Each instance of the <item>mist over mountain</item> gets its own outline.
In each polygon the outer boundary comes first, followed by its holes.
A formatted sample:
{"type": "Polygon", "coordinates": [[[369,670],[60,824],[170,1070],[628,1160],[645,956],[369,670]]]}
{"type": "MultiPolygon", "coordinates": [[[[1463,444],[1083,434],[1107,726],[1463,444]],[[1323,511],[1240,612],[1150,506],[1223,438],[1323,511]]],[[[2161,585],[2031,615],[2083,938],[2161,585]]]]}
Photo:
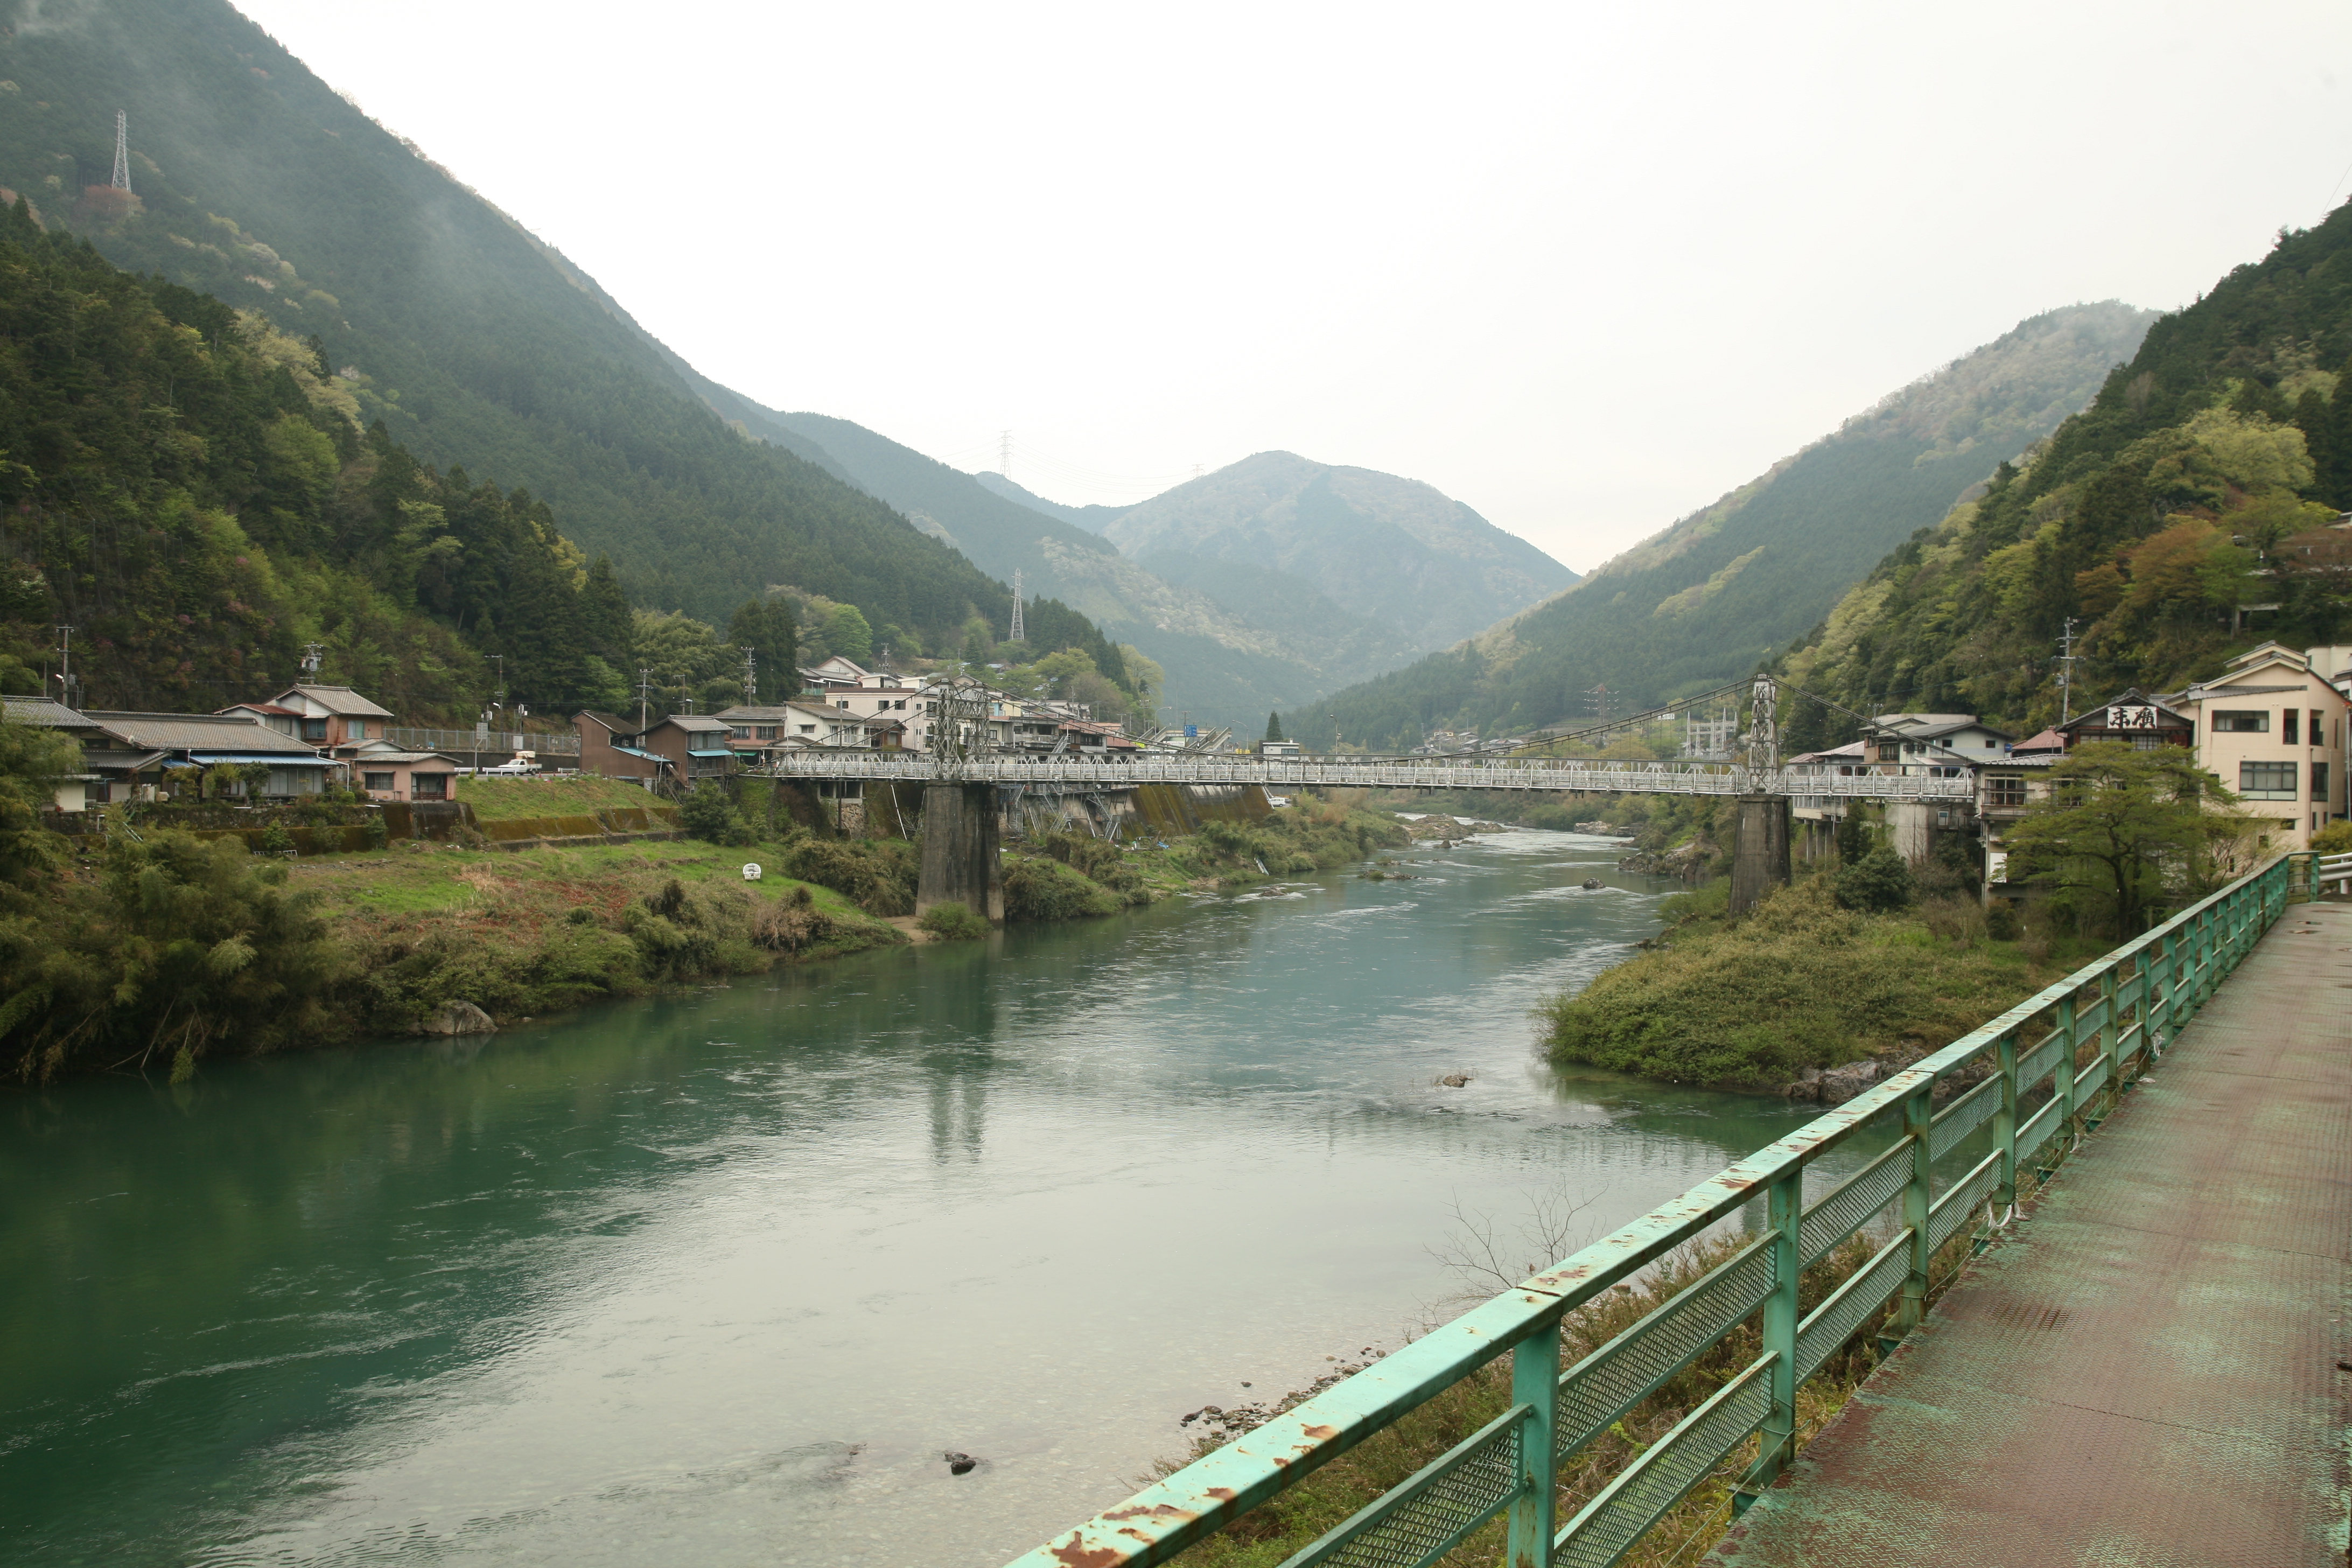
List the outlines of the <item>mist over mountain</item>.
{"type": "Polygon", "coordinates": [[[970,477],[991,492],[1052,517],[1099,534],[1107,531],[1113,521],[1133,508],[1097,503],[1080,507],[1052,501],[992,470],[980,470],[970,477]]]}
{"type": "MultiPolygon", "coordinates": [[[[1494,624],[1462,644],[1343,692],[1285,721],[1292,735],[1320,745],[1336,737],[1381,746],[1409,745],[1434,728],[1466,727],[1507,733],[1584,715],[1590,689],[1606,685],[1617,713],[1734,679],[1812,626],[1886,553],[2089,403],[2111,368],[2135,353],[2157,314],[2109,300],[2045,312],[1887,397],[1742,487],[1626,552],[1549,601],[1494,624]]],[[[1131,512],[1113,527],[1114,539],[1137,521],[1131,512]]]]}

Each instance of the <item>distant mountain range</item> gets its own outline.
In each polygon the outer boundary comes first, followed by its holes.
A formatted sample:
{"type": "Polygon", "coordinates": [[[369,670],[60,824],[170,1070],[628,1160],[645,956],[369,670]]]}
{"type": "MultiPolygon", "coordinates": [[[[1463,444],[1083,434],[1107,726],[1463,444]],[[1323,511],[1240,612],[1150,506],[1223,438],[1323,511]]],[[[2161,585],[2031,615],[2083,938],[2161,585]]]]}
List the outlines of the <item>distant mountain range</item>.
{"type": "Polygon", "coordinates": [[[1236,724],[1309,701],[1370,669],[1391,668],[1573,580],[1571,574],[1424,485],[1269,453],[1131,509],[1058,507],[992,477],[960,474],[846,421],[777,412],[710,380],[643,329],[594,279],[337,93],[223,0],[47,0],[38,25],[0,34],[0,187],[84,236],[111,262],[207,292],[309,341],[362,415],[422,459],[547,501],[567,538],[611,559],[632,602],[719,620],[751,593],[784,584],[860,606],[873,625],[953,647],[974,614],[1003,631],[1016,569],[1032,595],[1060,598],[1164,665],[1171,708],[1236,724]],[[116,110],[130,116],[132,199],[110,190],[116,110]]]}
{"type": "Polygon", "coordinates": [[[1734,491],[1617,557],[1567,591],[1490,626],[1465,642],[1285,717],[1286,731],[1314,745],[1338,738],[1381,746],[1411,745],[1434,728],[1474,728],[1486,733],[1512,732],[1586,715],[1591,689],[1604,686],[1618,714],[1736,679],[1811,627],[1885,555],[2089,403],[2112,368],[2137,350],[2157,313],[2110,301],[2049,311],[1899,391],[1734,491]]]}

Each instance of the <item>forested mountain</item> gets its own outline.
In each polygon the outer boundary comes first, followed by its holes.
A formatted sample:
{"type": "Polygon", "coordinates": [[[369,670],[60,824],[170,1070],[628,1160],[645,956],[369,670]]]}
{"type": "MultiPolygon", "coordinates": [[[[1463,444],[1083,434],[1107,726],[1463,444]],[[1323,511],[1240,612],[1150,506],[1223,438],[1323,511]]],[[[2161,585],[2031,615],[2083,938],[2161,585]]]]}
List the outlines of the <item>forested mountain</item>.
{"type": "Polygon", "coordinates": [[[1513,732],[1586,714],[1590,689],[1605,685],[1616,713],[1713,686],[1744,674],[1819,619],[1880,557],[2088,403],[2109,370],[2137,348],[2154,314],[2109,301],[2047,312],[1889,397],[1752,481],[1604,565],[1572,589],[1456,647],[1347,691],[1285,721],[1289,734],[1313,744],[1409,745],[1437,727],[1473,727],[1487,733],[1513,732]]]}
{"type": "MultiPolygon", "coordinates": [[[[2237,268],[2192,306],[2157,321],[2130,360],[2107,376],[2095,401],[2021,460],[2001,464],[1989,489],[1895,551],[1780,663],[1784,675],[1857,709],[1972,710],[2026,732],[2058,716],[2056,644],[2070,616],[2078,624],[2077,711],[2127,686],[2167,691],[2220,672],[2225,658],[2267,637],[2301,648],[2352,638],[2352,532],[2332,526],[2352,494],[2352,204],[2311,230],[2284,232],[2266,258],[2237,268]]],[[[1798,703],[1790,742],[1802,745],[1846,739],[1812,703],[1798,703]]]]}
{"type": "Polygon", "coordinates": [[[870,624],[954,647],[973,614],[1002,628],[1011,610],[1005,588],[837,475],[815,454],[653,342],[580,271],[341,98],[222,0],[44,0],[35,20],[0,33],[0,184],[28,196],[46,222],[68,224],[115,262],[208,292],[318,346],[339,393],[421,461],[529,489],[588,552],[609,553],[631,600],[719,618],[751,589],[785,583],[860,607],[870,624]],[[116,109],[129,112],[132,195],[109,188],[116,109]]]}
{"type": "Polygon", "coordinates": [[[74,626],[80,700],[100,708],[214,709],[296,679],[303,644],[322,642],[328,679],[354,681],[411,717],[468,717],[495,688],[487,655],[501,655],[509,692],[545,706],[619,700],[628,656],[630,614],[606,560],[587,561],[539,500],[422,466],[377,424],[362,431],[356,405],[308,346],[190,289],[120,271],[78,238],[43,234],[22,203],[0,215],[0,689],[68,695],[44,677],[54,626],[74,626]]]}
{"type": "Polygon", "coordinates": [[[993,471],[982,470],[971,476],[976,482],[997,495],[1096,533],[1105,533],[1111,523],[1132,507],[1095,503],[1080,507],[1051,501],[1030,491],[1026,488],[993,471]]]}
{"type": "Polygon", "coordinates": [[[767,416],[853,480],[1002,580],[1022,572],[1028,590],[1052,595],[1157,661],[1168,673],[1163,702],[1171,715],[1230,725],[1255,721],[1271,710],[1311,700],[1370,669],[1394,668],[1422,650],[1419,646],[1336,606],[1306,584],[1275,574],[1240,574],[1215,593],[1175,583],[1128,559],[1108,541],[1050,510],[1009,497],[977,476],[957,470],[848,421],[809,413],[767,416]]]}
{"type": "Polygon", "coordinates": [[[1105,532],[1123,553],[1159,574],[1228,603],[1257,594],[1310,591],[1370,624],[1384,626],[1419,648],[1440,648],[1576,582],[1576,574],[1426,484],[1360,468],[1328,466],[1284,452],[1266,452],[1176,487],[1118,514],[1105,532]]]}

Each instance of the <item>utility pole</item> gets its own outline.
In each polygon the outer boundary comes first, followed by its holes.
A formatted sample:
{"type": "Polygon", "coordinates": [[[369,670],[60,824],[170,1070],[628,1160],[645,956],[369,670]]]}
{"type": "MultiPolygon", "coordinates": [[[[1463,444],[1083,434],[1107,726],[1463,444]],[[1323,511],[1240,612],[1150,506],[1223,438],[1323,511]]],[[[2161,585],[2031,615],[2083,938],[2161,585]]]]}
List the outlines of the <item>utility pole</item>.
{"type": "Polygon", "coordinates": [[[493,654],[491,657],[497,667],[498,692],[498,704],[503,710],[507,700],[507,692],[503,673],[503,654],[493,654]]]}
{"type": "Polygon", "coordinates": [[[757,689],[755,652],[752,648],[747,647],[743,650],[745,701],[747,705],[757,705],[757,689]]]}
{"type": "Polygon", "coordinates": [[[1013,584],[1012,618],[1008,641],[1013,643],[1025,643],[1024,604],[1024,584],[1023,572],[1015,570],[1013,584]]]}
{"type": "Polygon", "coordinates": [[[111,184],[112,187],[129,194],[131,190],[127,147],[127,112],[119,109],[116,116],[117,134],[111,184]]]}
{"type": "Polygon", "coordinates": [[[2071,721],[2071,679],[2076,658],[2072,652],[2076,619],[2071,616],[2066,618],[2061,640],[2060,672],[2060,684],[2062,699],[2062,726],[2071,721]]]}
{"type": "Polygon", "coordinates": [[[75,628],[70,626],[60,626],[57,627],[60,637],[60,672],[61,700],[66,708],[79,709],[70,666],[70,637],[75,628]]]}
{"type": "Polygon", "coordinates": [[[646,667],[641,667],[639,671],[640,679],[640,724],[638,732],[641,737],[646,726],[648,716],[648,701],[650,669],[646,667]]]}

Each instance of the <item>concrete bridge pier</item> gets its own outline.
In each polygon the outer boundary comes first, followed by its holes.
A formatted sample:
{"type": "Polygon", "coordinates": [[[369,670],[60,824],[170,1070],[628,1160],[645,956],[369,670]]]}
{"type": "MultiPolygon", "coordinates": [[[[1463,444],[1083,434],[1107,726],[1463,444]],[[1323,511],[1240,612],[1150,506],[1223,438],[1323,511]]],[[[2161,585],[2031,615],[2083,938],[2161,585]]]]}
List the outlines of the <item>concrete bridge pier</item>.
{"type": "Polygon", "coordinates": [[[992,784],[932,783],[924,788],[923,833],[917,906],[919,915],[943,902],[959,902],[999,925],[1004,918],[996,791],[992,784]]]}
{"type": "Polygon", "coordinates": [[[1787,796],[1775,795],[1744,795],[1738,797],[1728,910],[1737,916],[1752,909],[1777,888],[1788,884],[1791,877],[1790,839],[1790,805],[1787,796]]]}

